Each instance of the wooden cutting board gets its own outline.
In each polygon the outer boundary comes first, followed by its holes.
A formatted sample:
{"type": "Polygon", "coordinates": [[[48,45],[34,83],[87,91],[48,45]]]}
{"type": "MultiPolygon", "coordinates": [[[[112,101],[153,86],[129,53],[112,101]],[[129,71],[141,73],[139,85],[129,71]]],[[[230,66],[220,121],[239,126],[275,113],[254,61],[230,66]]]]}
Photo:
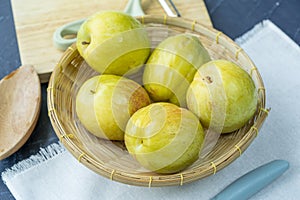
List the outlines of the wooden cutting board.
{"type": "MultiPolygon", "coordinates": [[[[57,28],[69,22],[87,17],[98,11],[105,10],[117,10],[121,11],[125,8],[127,1],[121,0],[95,0],[91,1],[83,0],[53,0],[49,1],[31,0],[11,0],[19,48],[22,65],[30,64],[34,66],[40,77],[41,82],[47,82],[53,69],[60,58],[63,52],[56,49],[55,48],[52,43],[52,34],[57,28]]],[[[205,4],[202,0],[188,0],[184,1],[176,0],[172,0],[183,17],[191,19],[209,26],[212,26],[205,4]]],[[[142,6],[145,13],[148,14],[164,15],[165,13],[157,0],[142,0],[142,6]]]]}

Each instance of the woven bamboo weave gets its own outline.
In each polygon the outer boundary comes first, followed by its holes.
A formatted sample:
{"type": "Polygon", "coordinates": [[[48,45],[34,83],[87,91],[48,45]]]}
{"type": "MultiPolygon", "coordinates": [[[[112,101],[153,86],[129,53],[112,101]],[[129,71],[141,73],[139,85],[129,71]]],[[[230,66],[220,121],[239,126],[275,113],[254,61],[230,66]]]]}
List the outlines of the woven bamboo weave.
{"type": "Polygon", "coordinates": [[[87,133],[77,120],[74,108],[75,100],[74,96],[82,83],[90,77],[96,74],[86,63],[83,58],[79,55],[75,44],[67,49],[58,63],[53,72],[49,82],[48,93],[48,108],[50,120],[55,131],[60,140],[72,155],[77,158],[79,162],[99,174],[112,180],[132,185],[151,187],[155,187],[177,185],[182,185],[214,174],[231,163],[240,156],[256,137],[269,112],[265,107],[266,101],[265,90],[263,82],[258,70],[251,60],[242,49],[223,33],[212,28],[203,26],[198,22],[181,18],[174,18],[163,16],[142,16],[137,19],[147,28],[153,32],[152,34],[158,39],[154,46],[160,41],[169,36],[181,33],[190,33],[198,36],[202,43],[208,51],[212,59],[226,59],[235,62],[250,74],[256,86],[258,95],[258,103],[257,110],[254,117],[243,127],[237,131],[229,134],[222,134],[213,150],[204,158],[197,161],[190,167],[176,174],[162,175],[147,171],[141,168],[137,162],[129,155],[123,143],[119,142],[113,142],[92,138],[91,134],[87,133]]]}

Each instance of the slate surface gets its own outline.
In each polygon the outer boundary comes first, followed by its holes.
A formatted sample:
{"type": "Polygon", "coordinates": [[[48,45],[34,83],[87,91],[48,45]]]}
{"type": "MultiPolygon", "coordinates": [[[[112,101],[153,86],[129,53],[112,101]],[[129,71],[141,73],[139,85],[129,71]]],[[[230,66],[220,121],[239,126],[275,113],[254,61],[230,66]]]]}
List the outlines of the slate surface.
{"type": "MultiPolygon", "coordinates": [[[[225,33],[233,39],[241,35],[251,29],[256,24],[264,19],[269,19],[277,25],[299,45],[300,43],[300,1],[296,0],[287,0],[289,1],[278,0],[206,0],[206,5],[215,28],[225,33]]],[[[0,79],[11,72],[13,70],[20,66],[19,50],[18,50],[10,1],[8,0],[0,0],[0,79]]],[[[47,84],[42,84],[42,105],[40,117],[34,132],[24,146],[16,153],[4,160],[0,161],[0,173],[6,168],[10,167],[19,161],[29,157],[29,156],[38,152],[40,147],[45,147],[54,142],[58,141],[49,120],[47,110],[46,94],[47,84]]],[[[14,198],[1,180],[0,183],[0,200],[13,200],[14,198]]],[[[0,94],[0,97],[6,94],[0,94]]]]}

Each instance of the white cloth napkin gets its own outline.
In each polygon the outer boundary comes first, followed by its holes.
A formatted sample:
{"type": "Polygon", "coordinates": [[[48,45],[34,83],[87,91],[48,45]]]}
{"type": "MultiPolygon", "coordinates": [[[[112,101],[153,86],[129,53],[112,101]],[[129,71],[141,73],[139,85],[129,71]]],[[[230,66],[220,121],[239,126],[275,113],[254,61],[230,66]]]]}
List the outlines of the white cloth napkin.
{"type": "Polygon", "coordinates": [[[284,159],[290,162],[290,169],[277,180],[254,196],[253,200],[264,199],[280,200],[285,199],[299,199],[300,193],[300,139],[299,135],[300,123],[300,94],[299,90],[300,84],[300,48],[277,27],[271,21],[264,21],[240,38],[236,40],[256,64],[264,80],[267,91],[267,106],[273,108],[258,136],[242,156],[227,167],[214,175],[183,186],[156,188],[147,188],[131,186],[109,180],[100,176],[83,166],[74,158],[59,144],[54,144],[42,150],[39,155],[33,156],[2,173],[2,178],[14,196],[18,200],[65,200],[124,199],[128,200],[133,199],[170,199],[174,200],[191,199],[209,199],[219,192],[230,183],[247,172],[274,159],[284,159]]]}

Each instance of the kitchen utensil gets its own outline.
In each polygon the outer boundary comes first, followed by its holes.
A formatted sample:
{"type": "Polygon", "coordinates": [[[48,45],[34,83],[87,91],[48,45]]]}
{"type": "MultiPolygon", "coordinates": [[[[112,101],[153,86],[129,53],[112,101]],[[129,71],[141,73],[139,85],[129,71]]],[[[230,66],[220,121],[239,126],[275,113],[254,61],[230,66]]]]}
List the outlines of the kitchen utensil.
{"type": "Polygon", "coordinates": [[[238,179],[232,183],[223,190],[211,200],[239,200],[248,199],[256,193],[265,187],[273,181],[284,173],[289,167],[289,163],[284,160],[274,160],[255,169],[249,172],[238,179]]]}
{"type": "MultiPolygon", "coordinates": [[[[54,31],[59,27],[72,21],[85,18],[101,10],[121,10],[124,8],[128,1],[120,0],[115,0],[111,3],[113,1],[103,0],[99,1],[73,0],[71,4],[69,0],[60,0],[46,1],[41,4],[39,0],[26,0],[25,4],[23,0],[11,0],[11,4],[14,16],[14,20],[17,39],[21,61],[23,65],[29,64],[33,65],[42,83],[48,82],[53,69],[57,63],[63,52],[55,48],[52,40],[54,31]]],[[[203,0],[187,0],[185,1],[173,0],[179,10],[184,18],[188,18],[212,27],[212,24],[207,9],[203,0]]],[[[163,15],[164,11],[161,7],[158,1],[147,1],[143,1],[144,11],[149,15],[163,15]]]]}
{"type": "Polygon", "coordinates": [[[142,8],[141,4],[141,0],[129,0],[124,10],[124,12],[129,14],[133,16],[141,16],[145,15],[145,14],[142,8]]]}
{"type": "Polygon", "coordinates": [[[181,15],[179,11],[172,0],[169,0],[169,1],[171,5],[175,11],[177,15],[177,17],[181,17],[181,15]]]}
{"type": "MultiPolygon", "coordinates": [[[[75,42],[76,42],[76,37],[67,39],[68,38],[63,38],[67,35],[76,35],[81,25],[85,20],[86,19],[82,19],[75,21],[62,26],[57,29],[56,30],[53,35],[53,43],[56,48],[60,50],[66,50],[69,46],[75,42]]],[[[124,10],[124,12],[133,16],[140,16],[144,15],[144,13],[142,9],[140,0],[129,0],[124,10]]]]}
{"type": "Polygon", "coordinates": [[[9,156],[18,150],[27,140],[31,134],[34,129],[37,122],[40,110],[41,98],[41,94],[40,81],[36,72],[33,67],[29,66],[22,66],[15,71],[3,78],[0,82],[0,92],[1,96],[0,101],[0,160],[1,160],[9,156]]]}
{"type": "MultiPolygon", "coordinates": [[[[176,14],[174,13],[173,12],[165,0],[158,0],[164,10],[167,14],[168,16],[173,17],[179,17],[178,15],[178,11],[176,14]]],[[[175,6],[173,3],[172,6],[174,9],[173,5],[175,6]]]]}

